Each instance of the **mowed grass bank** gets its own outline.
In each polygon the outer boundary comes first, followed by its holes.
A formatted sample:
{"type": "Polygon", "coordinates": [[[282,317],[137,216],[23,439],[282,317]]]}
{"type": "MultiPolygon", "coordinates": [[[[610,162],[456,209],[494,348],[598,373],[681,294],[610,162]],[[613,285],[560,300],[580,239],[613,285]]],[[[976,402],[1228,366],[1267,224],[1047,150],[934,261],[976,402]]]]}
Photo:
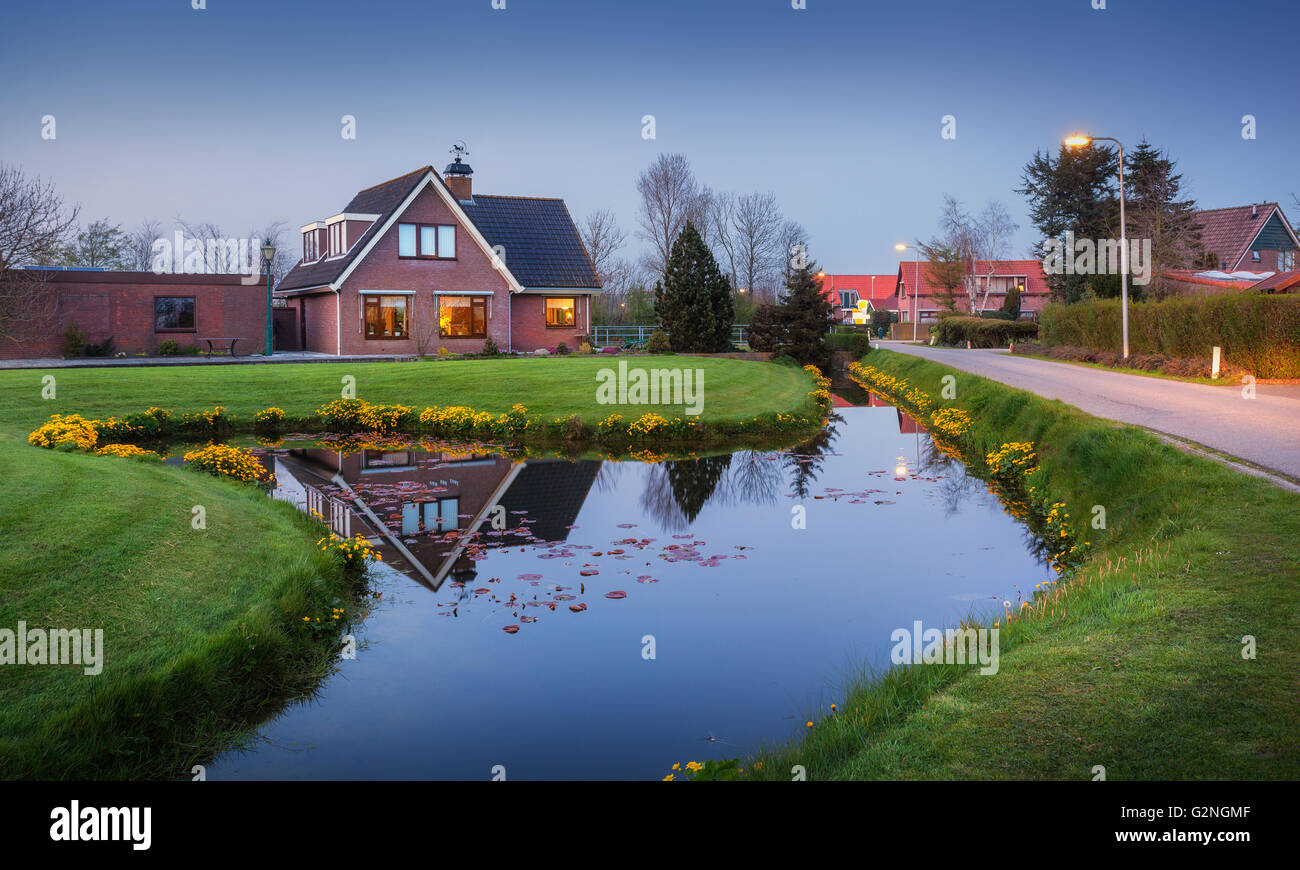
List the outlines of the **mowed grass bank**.
{"type": "Polygon", "coordinates": [[[786,779],[796,763],[816,779],[1094,778],[1094,766],[1105,766],[1106,779],[1295,779],[1300,772],[1300,570],[1300,497],[1162,443],[1142,430],[1091,417],[1071,407],[918,358],[874,350],[864,361],[938,398],[944,374],[957,378],[957,400],[943,403],[970,411],[979,455],[1010,441],[1034,441],[1051,496],[1066,503],[1095,550],[1078,577],[1060,585],[1039,615],[1002,623],[1000,671],[989,677],[959,666],[909,666],[857,682],[835,713],[814,710],[805,739],[756,756],[744,765],[748,777],[786,779]],[[1106,530],[1090,528],[1094,504],[1106,508],[1106,530]],[[1255,637],[1256,659],[1243,659],[1243,636],[1255,637]]]}
{"type": "Polygon", "coordinates": [[[796,366],[740,360],[685,356],[618,357],[601,355],[519,359],[398,362],[42,369],[0,371],[0,406],[7,410],[0,424],[24,435],[56,413],[77,413],[88,418],[119,416],[157,406],[173,412],[196,411],[221,405],[245,421],[268,406],[280,407],[288,416],[305,415],[340,397],[345,375],[355,378],[356,397],[375,403],[398,403],[417,407],[463,405],[500,415],[517,402],[548,418],[575,414],[592,424],[611,413],[636,414],[654,410],[667,417],[684,416],[682,405],[618,406],[597,402],[597,372],[626,358],[629,368],[679,368],[703,371],[703,406],[700,422],[717,423],[748,419],[765,411],[793,413],[808,409],[809,376],[796,366]],[[55,376],[56,399],[41,399],[44,376],[55,376]]]}
{"type": "Polygon", "coordinates": [[[291,690],[309,687],[327,668],[335,643],[294,623],[304,615],[329,615],[331,602],[349,597],[349,586],[338,567],[313,545],[321,529],[289,505],[273,501],[257,490],[176,468],[123,459],[37,449],[10,435],[0,433],[0,476],[7,490],[0,516],[0,628],[102,629],[104,649],[102,673],[89,677],[81,667],[13,664],[0,667],[0,778],[187,778],[190,765],[273,710],[291,690]],[[205,510],[206,530],[192,528],[192,508],[198,504],[205,510]]]}
{"type": "MultiPolygon", "coordinates": [[[[447,362],[18,370],[0,371],[0,477],[6,485],[0,523],[0,629],[104,629],[103,673],[88,677],[79,666],[0,666],[0,778],[187,778],[190,766],[243,735],[296,691],[310,688],[330,667],[334,639],[300,626],[301,616],[322,617],[351,590],[337,567],[315,547],[321,525],[249,487],[176,468],[124,459],[47,450],[28,445],[26,435],[57,412],[104,419],[158,406],[177,413],[223,406],[246,421],[269,405],[303,416],[339,397],[344,375],[354,377],[359,398],[420,406],[461,404],[502,414],[518,401],[535,413],[560,416],[576,413],[593,422],[618,409],[596,402],[596,372],[618,359],[588,358],[447,362]],[[195,505],[205,508],[206,530],[191,527],[195,505]],[[46,375],[54,376],[55,399],[42,398],[46,375]]],[[[703,420],[715,422],[746,419],[768,411],[794,412],[808,407],[809,376],[795,366],[666,355],[628,361],[649,368],[693,367],[705,371],[703,420]]],[[[674,417],[681,409],[647,408],[674,417]]]]}

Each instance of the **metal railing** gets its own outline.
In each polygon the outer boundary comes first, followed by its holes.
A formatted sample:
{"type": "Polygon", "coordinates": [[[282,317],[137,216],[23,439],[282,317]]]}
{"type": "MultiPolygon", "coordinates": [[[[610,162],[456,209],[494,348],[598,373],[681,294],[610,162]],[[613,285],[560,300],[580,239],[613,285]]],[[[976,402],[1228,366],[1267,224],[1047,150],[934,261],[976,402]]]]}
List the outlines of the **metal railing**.
{"type": "MultiPolygon", "coordinates": [[[[652,333],[659,329],[656,324],[640,325],[598,325],[593,327],[593,335],[597,346],[621,346],[627,344],[644,344],[652,333]]],[[[737,345],[747,343],[748,326],[744,324],[732,324],[730,341],[737,345]]]]}

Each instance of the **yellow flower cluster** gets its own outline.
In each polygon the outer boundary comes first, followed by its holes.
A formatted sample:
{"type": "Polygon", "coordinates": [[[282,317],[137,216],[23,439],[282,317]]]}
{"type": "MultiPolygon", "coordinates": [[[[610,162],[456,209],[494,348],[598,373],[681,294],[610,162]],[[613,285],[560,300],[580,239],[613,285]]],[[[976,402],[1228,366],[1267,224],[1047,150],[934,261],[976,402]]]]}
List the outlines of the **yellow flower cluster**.
{"type": "Polygon", "coordinates": [[[86,419],[77,414],[65,415],[55,414],[44,424],[30,434],[28,438],[29,443],[40,447],[53,448],[63,444],[71,445],[83,450],[90,450],[95,447],[98,439],[97,421],[86,419]]]}
{"type": "Polygon", "coordinates": [[[135,445],[127,444],[109,444],[98,448],[94,455],[124,457],[122,458],[141,456],[155,457],[161,459],[160,455],[152,451],[145,450],[135,445]]]}
{"type": "Polygon", "coordinates": [[[997,451],[986,454],[986,463],[991,473],[995,478],[1022,477],[1035,471],[1036,454],[1032,443],[1023,442],[1004,443],[997,451]]]}
{"type": "Polygon", "coordinates": [[[972,424],[970,416],[963,410],[955,408],[944,408],[934,412],[931,417],[931,428],[943,436],[958,442],[969,430],[972,424]]]}
{"type": "Polygon", "coordinates": [[[278,432],[283,425],[285,418],[285,412],[278,407],[269,407],[255,414],[254,420],[254,424],[257,429],[264,431],[278,432]]]}
{"type": "Polygon", "coordinates": [[[911,385],[906,381],[887,374],[873,367],[855,361],[849,365],[850,377],[864,389],[882,396],[909,413],[915,418],[923,420],[928,417],[933,407],[933,401],[929,395],[911,385]]]}
{"type": "Polygon", "coordinates": [[[323,552],[338,554],[342,561],[343,565],[346,569],[363,569],[369,561],[382,561],[382,554],[375,548],[362,535],[356,535],[351,538],[344,538],[331,532],[329,535],[318,540],[317,545],[323,552]]]}
{"type": "Polygon", "coordinates": [[[247,450],[229,445],[215,443],[185,453],[183,458],[186,463],[215,476],[232,478],[243,482],[270,481],[273,476],[268,473],[254,455],[247,450]]]}

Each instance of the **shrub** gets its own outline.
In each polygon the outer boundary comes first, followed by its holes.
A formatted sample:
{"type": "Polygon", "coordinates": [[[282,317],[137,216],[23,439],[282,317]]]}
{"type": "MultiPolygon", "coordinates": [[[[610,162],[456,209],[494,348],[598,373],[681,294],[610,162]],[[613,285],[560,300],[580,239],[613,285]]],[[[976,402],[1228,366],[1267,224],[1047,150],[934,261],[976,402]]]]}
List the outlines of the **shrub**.
{"type": "Polygon", "coordinates": [[[167,356],[178,355],[181,351],[179,343],[173,339],[167,339],[159,343],[158,352],[160,356],[167,356]]]}
{"type": "Polygon", "coordinates": [[[963,316],[942,317],[932,328],[932,333],[937,336],[939,343],[947,345],[960,345],[969,341],[972,347],[983,348],[996,347],[1038,335],[1038,324],[1030,322],[963,316]]]}
{"type": "Polygon", "coordinates": [[[63,333],[62,350],[64,357],[74,357],[81,356],[85,349],[85,339],[77,323],[70,323],[63,333]]]}
{"type": "Polygon", "coordinates": [[[568,355],[570,351],[565,342],[559,342],[556,353],[559,355],[568,355]]]}
{"type": "Polygon", "coordinates": [[[579,353],[585,355],[589,355],[594,353],[594,348],[589,342],[583,341],[579,346],[579,353]]]}
{"type": "Polygon", "coordinates": [[[646,349],[649,353],[656,354],[663,354],[671,352],[671,343],[666,333],[661,330],[655,330],[648,339],[646,349]]]}
{"type": "Polygon", "coordinates": [[[254,418],[254,427],[257,432],[268,434],[277,434],[282,431],[285,418],[285,414],[283,410],[277,407],[270,407],[257,413],[254,418]]]}
{"type": "Polygon", "coordinates": [[[837,332],[826,336],[826,344],[833,350],[849,350],[853,356],[859,358],[866,355],[870,350],[870,335],[866,332],[837,332]]]}
{"type": "Polygon", "coordinates": [[[113,356],[115,345],[113,337],[110,337],[103,342],[98,344],[85,344],[83,348],[83,355],[89,357],[102,357],[113,356]]]}
{"type": "Polygon", "coordinates": [[[28,435],[28,442],[34,445],[47,448],[68,447],[89,450],[94,448],[98,440],[97,421],[86,419],[77,414],[65,415],[56,414],[51,416],[50,420],[28,435]]]}
{"type": "MultiPolygon", "coordinates": [[[[1214,345],[1223,348],[1223,359],[1262,378],[1300,378],[1300,295],[1257,294],[1248,291],[1207,296],[1179,297],[1156,302],[1130,303],[1130,354],[1159,354],[1182,359],[1209,359],[1214,345]]],[[[1046,306],[1040,316],[1043,343],[1115,351],[1121,349],[1121,302],[1108,299],[1046,306]]]]}
{"type": "Polygon", "coordinates": [[[183,457],[186,464],[193,468],[218,477],[227,477],[243,482],[270,482],[273,476],[269,474],[253,454],[245,449],[223,444],[211,444],[188,452],[183,457]]]}
{"type": "Polygon", "coordinates": [[[346,433],[357,431],[361,426],[361,416],[367,404],[358,399],[339,399],[319,408],[317,412],[323,424],[331,431],[346,433]]]}
{"type": "Polygon", "coordinates": [[[484,342],[481,353],[487,356],[495,356],[500,354],[499,346],[493,337],[488,336],[484,342]]]}

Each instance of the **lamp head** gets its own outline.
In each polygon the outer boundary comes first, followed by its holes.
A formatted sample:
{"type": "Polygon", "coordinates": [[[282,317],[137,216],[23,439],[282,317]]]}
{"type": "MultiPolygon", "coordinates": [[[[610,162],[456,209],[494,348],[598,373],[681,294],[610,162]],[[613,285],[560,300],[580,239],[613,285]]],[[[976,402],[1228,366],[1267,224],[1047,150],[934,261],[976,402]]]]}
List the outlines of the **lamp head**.
{"type": "Polygon", "coordinates": [[[1076,134],[1068,137],[1064,140],[1064,144],[1069,147],[1083,147],[1089,145],[1092,141],[1090,137],[1080,134],[1076,134]]]}
{"type": "Polygon", "coordinates": [[[275,246],[268,241],[263,245],[261,250],[262,256],[265,262],[270,263],[274,257],[276,250],[275,246]]]}
{"type": "Polygon", "coordinates": [[[900,251],[905,251],[909,246],[903,243],[899,243],[894,245],[895,250],[900,251]]]}

